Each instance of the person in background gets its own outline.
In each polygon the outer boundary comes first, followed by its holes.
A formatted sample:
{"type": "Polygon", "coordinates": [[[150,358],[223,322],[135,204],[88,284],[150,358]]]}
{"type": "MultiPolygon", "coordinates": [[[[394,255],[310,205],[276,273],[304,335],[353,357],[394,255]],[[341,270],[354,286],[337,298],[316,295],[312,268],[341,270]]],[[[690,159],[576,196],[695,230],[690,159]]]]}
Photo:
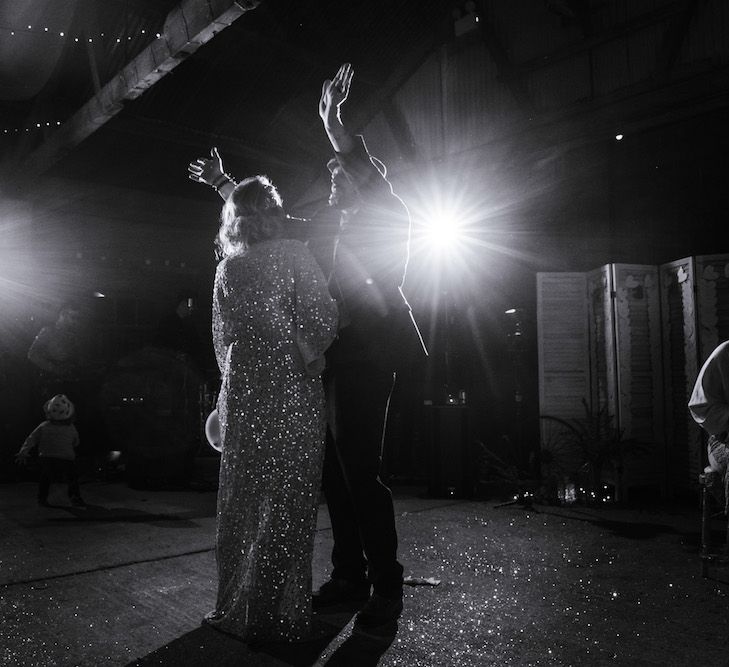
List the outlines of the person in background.
{"type": "Polygon", "coordinates": [[[277,189],[265,176],[253,176],[236,185],[223,207],[217,242],[222,259],[217,267],[213,292],[213,343],[221,375],[221,388],[217,403],[221,452],[217,516],[216,554],[219,580],[216,607],[205,619],[207,625],[249,641],[296,641],[311,637],[311,567],[325,439],[325,402],[321,374],[324,368],[324,353],[336,335],[337,312],[320,269],[303,242],[279,238],[285,216],[277,189]]]}
{"type": "MultiPolygon", "coordinates": [[[[391,492],[379,477],[387,412],[397,370],[428,355],[402,289],[409,257],[410,219],[407,207],[393,192],[382,163],[370,155],[361,136],[353,136],[344,126],[339,110],[348,97],[353,74],[351,64],[342,65],[333,79],[324,81],[318,110],[335,155],[327,166],[332,177],[329,204],[322,217],[330,220],[332,211],[337,211],[338,225],[334,233],[319,235],[315,253],[339,310],[339,329],[337,339],[328,351],[325,377],[329,426],[323,476],[323,487],[332,524],[334,541],[331,578],[314,594],[314,607],[321,610],[344,604],[360,607],[356,623],[369,628],[394,622],[402,612],[403,569],[397,558],[397,537],[391,492]]],[[[191,179],[211,185],[225,199],[236,185],[224,171],[217,149],[212,150],[210,159],[199,158],[188,165],[191,179]]]]}
{"type": "Polygon", "coordinates": [[[26,355],[36,372],[32,381],[34,401],[42,402],[49,396],[65,394],[73,404],[75,425],[82,438],[82,445],[77,455],[85,470],[92,458],[99,456],[104,445],[103,429],[97,405],[98,381],[102,367],[92,362],[89,342],[89,312],[80,299],[66,301],[60,306],[55,323],[42,328],[33,341],[26,355]]]}
{"type": "Polygon", "coordinates": [[[86,364],[79,338],[82,308],[74,302],[65,302],[60,307],[54,324],[42,328],[33,341],[27,354],[29,360],[39,372],[40,389],[45,396],[63,391],[70,394],[68,386],[77,383],[85,368],[86,364]]]}
{"type": "Polygon", "coordinates": [[[729,341],[725,341],[715,348],[703,365],[697,377],[688,405],[691,414],[694,420],[709,435],[707,446],[708,459],[712,469],[721,475],[726,513],[729,509],[729,341]]]}
{"type": "Polygon", "coordinates": [[[73,423],[75,412],[73,403],[63,394],[57,394],[47,401],[43,407],[47,419],[36,427],[27,438],[16,456],[16,461],[21,465],[25,465],[32,451],[37,449],[41,469],[38,490],[38,505],[49,508],[48,498],[51,482],[57,479],[65,479],[68,486],[68,494],[71,504],[75,507],[87,507],[81,496],[78,476],[75,463],[76,451],[79,445],[79,435],[73,423]]]}
{"type": "Polygon", "coordinates": [[[158,324],[153,343],[158,347],[170,350],[179,355],[184,359],[193,363],[196,367],[200,366],[203,348],[201,340],[194,322],[193,316],[197,309],[197,297],[193,292],[183,291],[177,294],[175,309],[163,317],[158,324]]]}

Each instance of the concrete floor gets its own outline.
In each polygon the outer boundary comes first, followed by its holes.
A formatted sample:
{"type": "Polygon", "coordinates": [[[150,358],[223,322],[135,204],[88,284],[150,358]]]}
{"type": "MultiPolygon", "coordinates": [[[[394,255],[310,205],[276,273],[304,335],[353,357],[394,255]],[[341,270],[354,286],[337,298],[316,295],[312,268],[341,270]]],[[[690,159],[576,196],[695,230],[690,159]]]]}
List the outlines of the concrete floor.
{"type": "MultiPolygon", "coordinates": [[[[421,498],[422,489],[395,489],[401,558],[412,584],[429,577],[440,581],[439,585],[409,585],[405,592],[405,610],[397,628],[385,628],[370,636],[352,630],[352,612],[328,615],[326,622],[342,630],[334,640],[291,647],[270,645],[254,649],[200,625],[201,617],[213,607],[216,575],[213,549],[215,492],[134,491],[122,483],[88,482],[81,488],[90,507],[85,511],[69,508],[60,485],[51,489],[52,508],[37,508],[33,482],[0,485],[0,610],[3,620],[0,639],[0,664],[9,666],[190,665],[320,665],[412,667],[510,665],[729,665],[729,583],[724,569],[713,568],[709,579],[702,578],[698,554],[699,508],[632,511],[612,508],[498,506],[497,501],[458,501],[421,498]]],[[[321,507],[313,571],[316,585],[326,578],[331,537],[326,510],[321,507]]]]}

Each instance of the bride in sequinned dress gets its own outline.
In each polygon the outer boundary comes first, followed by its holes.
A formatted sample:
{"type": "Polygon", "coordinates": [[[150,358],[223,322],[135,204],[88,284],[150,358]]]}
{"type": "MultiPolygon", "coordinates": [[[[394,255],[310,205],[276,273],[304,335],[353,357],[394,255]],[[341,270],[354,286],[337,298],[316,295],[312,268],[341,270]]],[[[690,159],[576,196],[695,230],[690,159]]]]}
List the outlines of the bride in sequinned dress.
{"type": "Polygon", "coordinates": [[[324,449],[325,423],[324,398],[320,375],[324,367],[324,352],[336,336],[337,312],[321,270],[303,243],[279,238],[284,215],[279,194],[266,177],[256,176],[240,182],[224,204],[217,242],[223,257],[217,268],[213,296],[213,340],[222,381],[218,404],[222,450],[219,481],[216,550],[219,581],[216,609],[205,618],[207,624],[246,640],[294,640],[306,637],[311,625],[311,563],[324,449]]]}

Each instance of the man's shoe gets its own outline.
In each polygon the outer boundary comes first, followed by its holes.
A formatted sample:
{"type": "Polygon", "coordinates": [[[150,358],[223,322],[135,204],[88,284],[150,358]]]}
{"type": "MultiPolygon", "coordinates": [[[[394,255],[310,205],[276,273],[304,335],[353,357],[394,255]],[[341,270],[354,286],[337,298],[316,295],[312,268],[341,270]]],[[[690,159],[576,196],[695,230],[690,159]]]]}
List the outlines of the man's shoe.
{"type": "Polygon", "coordinates": [[[312,598],[312,606],[315,611],[334,606],[348,604],[357,604],[365,602],[369,598],[370,586],[366,581],[360,582],[353,582],[341,579],[330,579],[321,586],[319,590],[313,593],[312,598]]]}
{"type": "Polygon", "coordinates": [[[38,506],[43,507],[51,507],[51,506],[47,500],[45,499],[38,499],[38,506]]]}
{"type": "Polygon", "coordinates": [[[384,625],[397,620],[401,615],[403,608],[403,604],[402,595],[392,598],[373,593],[367,602],[356,616],[355,624],[365,628],[370,628],[384,625]]]}
{"type": "Polygon", "coordinates": [[[88,506],[87,505],[83,499],[79,497],[74,497],[70,499],[70,501],[72,506],[78,508],[85,508],[88,506]]]}

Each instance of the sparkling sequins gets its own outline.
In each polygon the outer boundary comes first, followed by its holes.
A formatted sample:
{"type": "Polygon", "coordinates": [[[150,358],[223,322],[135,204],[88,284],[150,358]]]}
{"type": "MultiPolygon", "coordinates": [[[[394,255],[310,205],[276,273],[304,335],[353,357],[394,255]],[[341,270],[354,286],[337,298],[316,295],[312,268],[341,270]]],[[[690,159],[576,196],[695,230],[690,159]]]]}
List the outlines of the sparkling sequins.
{"type": "Polygon", "coordinates": [[[293,639],[305,635],[310,625],[311,560],[325,432],[323,388],[318,373],[323,369],[323,353],[336,335],[336,307],[327,290],[325,279],[305,246],[296,240],[271,240],[253,246],[244,254],[224,259],[217,269],[213,303],[213,339],[223,381],[218,402],[222,440],[216,551],[219,581],[216,610],[207,617],[209,624],[247,639],[293,639]]]}

